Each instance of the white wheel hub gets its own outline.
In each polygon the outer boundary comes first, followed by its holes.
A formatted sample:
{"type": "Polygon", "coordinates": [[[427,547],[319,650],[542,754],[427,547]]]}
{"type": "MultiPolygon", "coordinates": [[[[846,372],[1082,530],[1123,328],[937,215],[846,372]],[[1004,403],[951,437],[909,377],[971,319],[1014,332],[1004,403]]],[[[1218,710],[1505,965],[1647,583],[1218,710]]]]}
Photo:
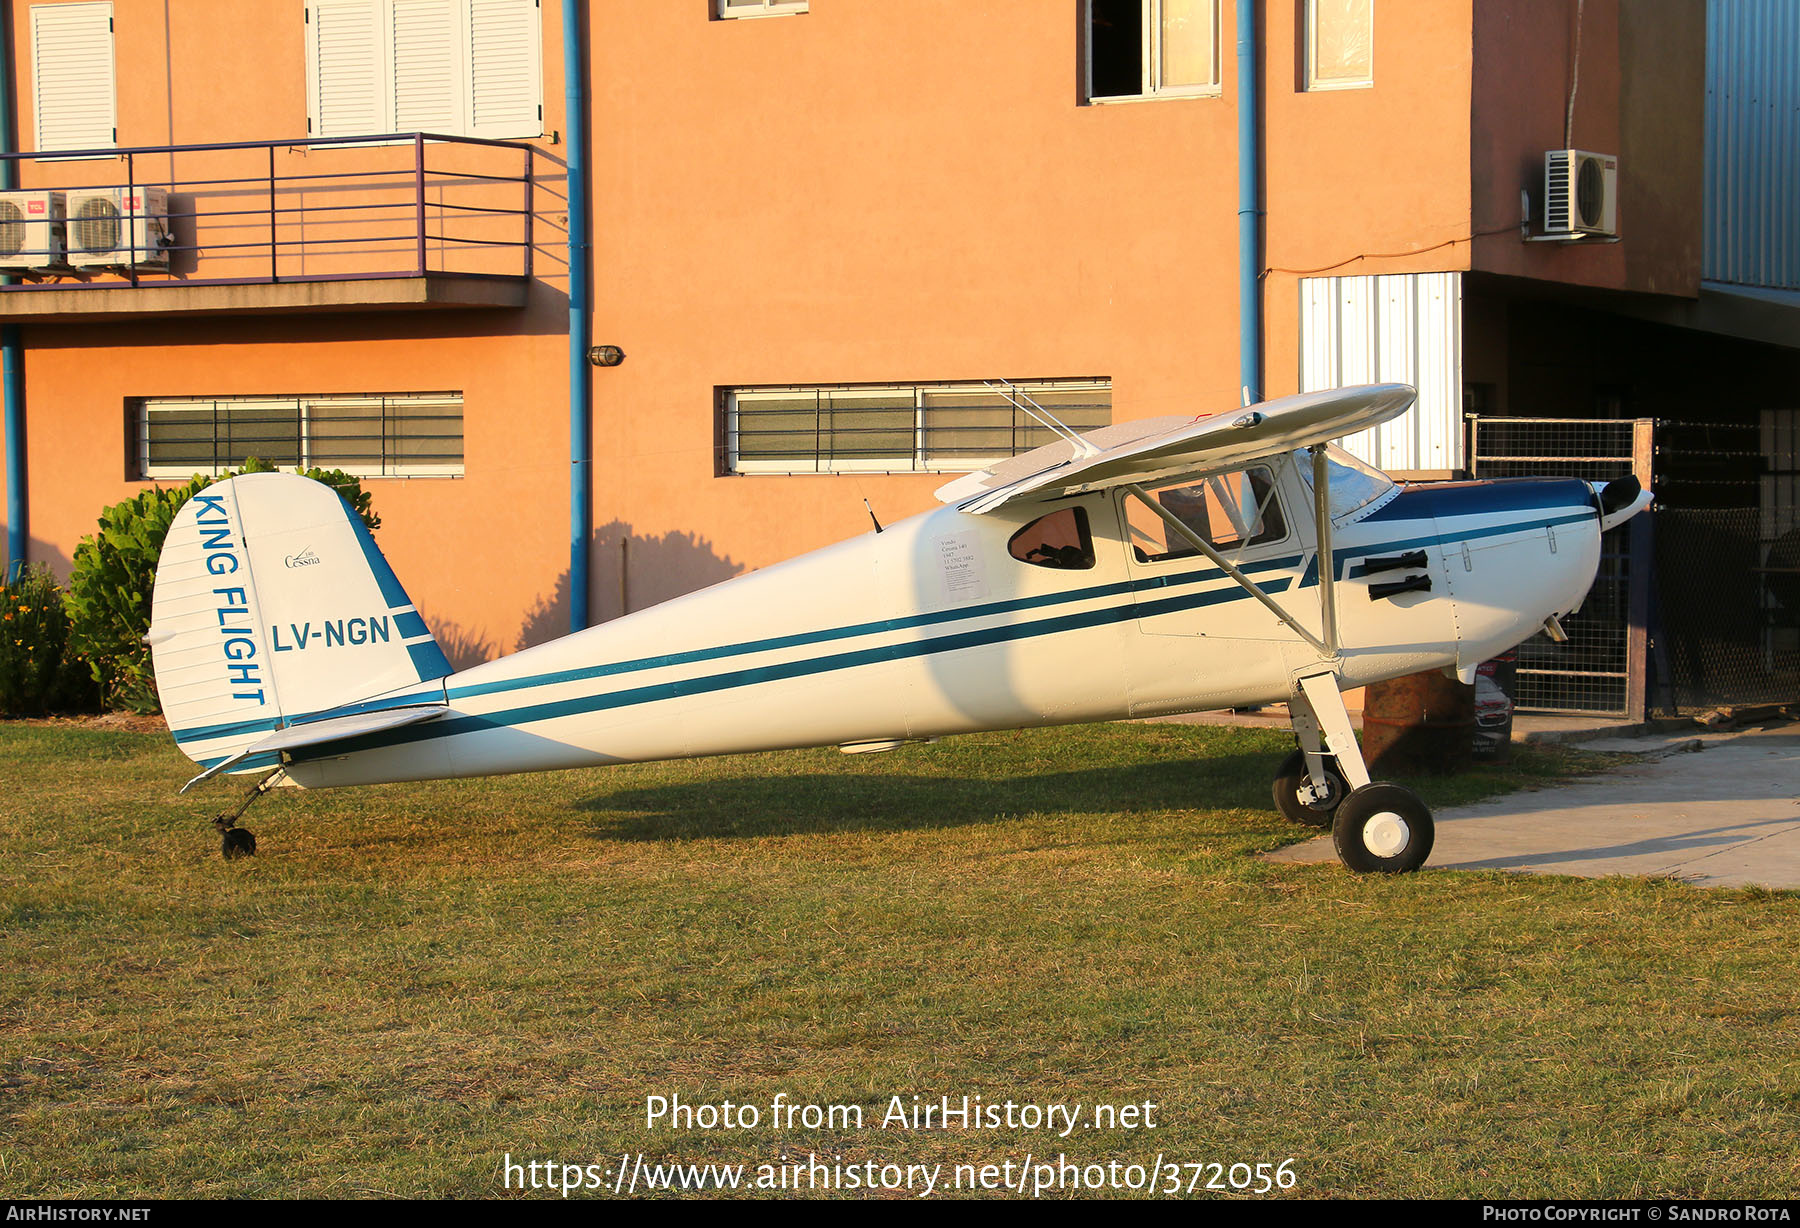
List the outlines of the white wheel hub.
{"type": "Polygon", "coordinates": [[[1409,844],[1411,837],[1410,827],[1403,817],[1392,811],[1381,811],[1368,818],[1363,825],[1361,834],[1364,847],[1373,855],[1384,858],[1391,858],[1402,852],[1409,844]]]}

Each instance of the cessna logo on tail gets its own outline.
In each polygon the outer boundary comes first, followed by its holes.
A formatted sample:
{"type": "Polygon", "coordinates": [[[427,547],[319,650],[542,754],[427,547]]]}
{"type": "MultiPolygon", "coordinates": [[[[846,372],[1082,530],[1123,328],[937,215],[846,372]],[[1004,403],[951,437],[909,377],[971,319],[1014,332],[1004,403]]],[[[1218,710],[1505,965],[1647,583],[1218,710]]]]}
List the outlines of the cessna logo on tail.
{"type": "Polygon", "coordinates": [[[317,565],[321,562],[310,546],[297,554],[286,556],[283,564],[290,569],[317,565]]]}

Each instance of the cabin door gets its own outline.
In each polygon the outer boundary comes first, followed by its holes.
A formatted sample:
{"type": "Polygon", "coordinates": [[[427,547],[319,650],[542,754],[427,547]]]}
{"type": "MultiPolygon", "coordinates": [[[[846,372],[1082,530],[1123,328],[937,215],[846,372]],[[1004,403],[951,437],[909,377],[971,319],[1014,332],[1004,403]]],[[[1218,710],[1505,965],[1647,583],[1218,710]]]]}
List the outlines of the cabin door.
{"type": "MultiPolygon", "coordinates": [[[[1145,635],[1203,637],[1223,641],[1297,641],[1294,631],[1129,492],[1120,494],[1120,510],[1125,530],[1138,628],[1145,635]]],[[[1146,489],[1146,493],[1285,607],[1309,622],[1316,621],[1316,595],[1293,593],[1303,574],[1310,540],[1301,540],[1302,510],[1286,507],[1276,466],[1259,462],[1236,470],[1188,478],[1146,489]]]]}

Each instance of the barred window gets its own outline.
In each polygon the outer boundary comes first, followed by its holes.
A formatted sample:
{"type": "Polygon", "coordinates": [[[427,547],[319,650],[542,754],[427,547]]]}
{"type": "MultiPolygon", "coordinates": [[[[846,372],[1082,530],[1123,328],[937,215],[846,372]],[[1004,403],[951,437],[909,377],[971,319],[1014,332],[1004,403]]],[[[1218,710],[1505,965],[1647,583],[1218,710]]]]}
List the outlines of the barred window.
{"type": "Polygon", "coordinates": [[[967,472],[1054,441],[1055,434],[1031,415],[1037,408],[1079,433],[1111,424],[1111,382],[1107,378],[876,386],[862,385],[721,389],[722,441],[721,472],[729,474],[787,474],[833,472],[967,472]]]}
{"type": "Polygon", "coordinates": [[[463,408],[461,392],[296,397],[146,398],[132,402],[136,478],[184,478],[196,473],[214,475],[241,467],[252,456],[279,466],[339,469],[358,477],[407,476],[455,476],[463,473],[463,408]]]}

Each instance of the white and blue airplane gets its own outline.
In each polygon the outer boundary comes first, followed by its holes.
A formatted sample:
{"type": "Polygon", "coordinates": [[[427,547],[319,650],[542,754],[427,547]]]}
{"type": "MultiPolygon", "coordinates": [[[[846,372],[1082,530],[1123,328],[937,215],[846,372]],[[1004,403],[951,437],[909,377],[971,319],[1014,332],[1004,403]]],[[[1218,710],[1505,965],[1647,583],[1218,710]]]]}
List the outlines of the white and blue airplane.
{"type": "Polygon", "coordinates": [[[1651,496],[1630,479],[1599,486],[1573,479],[1482,481],[1403,487],[1326,442],[1401,415],[1415,398],[1407,386],[1381,385],[1296,395],[1217,415],[1132,421],[1079,435],[1021,402],[1058,440],[942,486],[937,510],[496,661],[455,672],[358,517],[331,488],[292,474],[240,475],[202,490],[176,516],[159,559],[150,636],[157,686],[172,734],[202,774],[264,774],[236,812],[217,819],[227,857],[254,852],[254,838],[236,823],[252,800],[277,784],[316,788],[522,772],[825,745],[861,753],[968,732],[1165,715],[1286,701],[1298,746],[1275,774],[1275,803],[1290,820],[1331,829],[1340,858],[1355,871],[1410,871],[1425,863],[1434,839],[1430,811],[1404,786],[1371,781],[1340,692],[1422,670],[1444,669],[1471,683],[1477,666],[1577,607],[1596,577],[1601,533],[1645,508],[1651,496]]]}

